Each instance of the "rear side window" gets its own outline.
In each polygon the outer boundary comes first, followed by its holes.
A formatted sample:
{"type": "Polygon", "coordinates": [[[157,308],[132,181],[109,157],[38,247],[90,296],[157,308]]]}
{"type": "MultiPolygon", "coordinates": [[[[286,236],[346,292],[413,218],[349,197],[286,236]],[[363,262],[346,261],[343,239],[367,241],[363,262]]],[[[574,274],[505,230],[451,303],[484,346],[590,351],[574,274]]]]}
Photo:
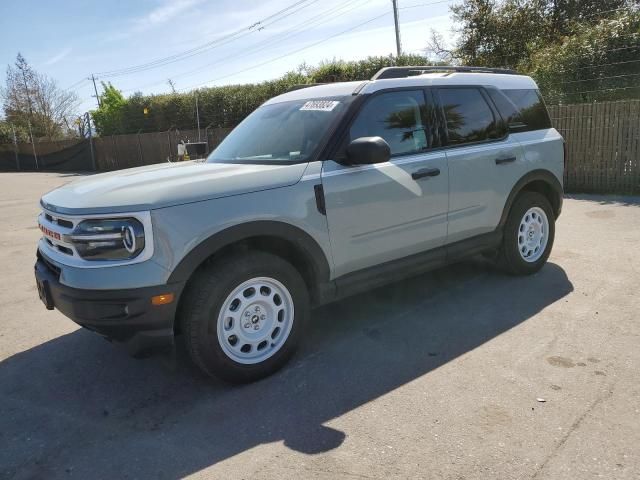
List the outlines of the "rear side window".
{"type": "Polygon", "coordinates": [[[350,129],[350,140],[367,136],[380,136],[389,144],[392,155],[419,153],[432,147],[432,130],[433,124],[429,119],[423,90],[415,91],[398,91],[379,94],[370,99],[362,108],[350,129]]]}
{"type": "Polygon", "coordinates": [[[518,115],[514,117],[512,112],[506,111],[507,117],[503,112],[503,108],[496,101],[496,104],[504,119],[510,123],[515,123],[516,125],[510,125],[514,131],[530,131],[551,128],[551,122],[548,113],[541,96],[538,90],[532,89],[515,89],[513,90],[502,90],[503,94],[512,104],[517,109],[518,115]],[[508,120],[509,116],[515,119],[515,121],[508,120]]]}
{"type": "Polygon", "coordinates": [[[475,88],[448,88],[439,90],[439,97],[445,116],[448,134],[448,144],[455,145],[484,141],[502,137],[503,133],[499,129],[492,110],[479,89],[475,88]]]}

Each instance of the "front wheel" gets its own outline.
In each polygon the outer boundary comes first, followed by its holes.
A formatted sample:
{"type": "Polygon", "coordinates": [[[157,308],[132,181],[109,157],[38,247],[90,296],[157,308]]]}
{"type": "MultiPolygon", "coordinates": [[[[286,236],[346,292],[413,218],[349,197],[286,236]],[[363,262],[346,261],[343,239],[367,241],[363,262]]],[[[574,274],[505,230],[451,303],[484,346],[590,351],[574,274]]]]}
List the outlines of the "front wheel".
{"type": "Polygon", "coordinates": [[[195,363],[205,372],[233,383],[243,383],[257,380],[269,375],[282,367],[295,351],[309,314],[309,301],[305,283],[296,269],[286,261],[271,254],[260,252],[247,252],[203,267],[192,280],[183,302],[182,316],[181,320],[187,349],[195,363]]]}
{"type": "Polygon", "coordinates": [[[532,274],[540,270],[549,257],[554,240],[555,230],[555,217],[551,205],[545,196],[536,192],[523,192],[515,201],[510,211],[505,225],[503,241],[499,257],[500,262],[504,269],[513,274],[518,275],[532,274]]]}

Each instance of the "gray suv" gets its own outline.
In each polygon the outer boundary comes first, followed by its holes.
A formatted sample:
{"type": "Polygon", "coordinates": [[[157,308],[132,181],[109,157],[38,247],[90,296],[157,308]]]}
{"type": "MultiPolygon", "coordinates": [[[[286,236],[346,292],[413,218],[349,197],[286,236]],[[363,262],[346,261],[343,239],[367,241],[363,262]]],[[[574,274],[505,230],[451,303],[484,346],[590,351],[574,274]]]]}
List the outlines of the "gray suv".
{"type": "Polygon", "coordinates": [[[250,382],[278,370],[291,356],[304,334],[312,307],[480,253],[490,254],[511,274],[533,274],[545,264],[553,245],[555,221],[562,207],[563,139],[553,127],[534,80],[511,71],[468,67],[393,67],[380,70],[370,81],[327,84],[294,90],[269,100],[247,117],[203,162],[160,164],[86,177],[42,196],[39,223],[42,232],[35,269],[39,294],[48,309],[56,308],[80,325],[126,345],[134,356],[173,348],[175,338],[182,339],[195,363],[205,372],[232,382],[250,382]]]}

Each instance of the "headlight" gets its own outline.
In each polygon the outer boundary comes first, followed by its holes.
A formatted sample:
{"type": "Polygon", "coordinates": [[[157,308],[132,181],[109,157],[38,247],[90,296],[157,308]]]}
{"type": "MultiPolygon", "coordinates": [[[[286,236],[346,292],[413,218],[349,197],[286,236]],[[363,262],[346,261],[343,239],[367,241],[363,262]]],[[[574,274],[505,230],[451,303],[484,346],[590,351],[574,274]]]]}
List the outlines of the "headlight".
{"type": "Polygon", "coordinates": [[[144,228],[141,222],[134,218],[117,218],[113,219],[95,219],[85,220],[79,223],[70,235],[66,235],[66,240],[72,243],[79,255],[86,260],[124,260],[133,259],[142,252],[145,247],[145,235],[144,228]]]}

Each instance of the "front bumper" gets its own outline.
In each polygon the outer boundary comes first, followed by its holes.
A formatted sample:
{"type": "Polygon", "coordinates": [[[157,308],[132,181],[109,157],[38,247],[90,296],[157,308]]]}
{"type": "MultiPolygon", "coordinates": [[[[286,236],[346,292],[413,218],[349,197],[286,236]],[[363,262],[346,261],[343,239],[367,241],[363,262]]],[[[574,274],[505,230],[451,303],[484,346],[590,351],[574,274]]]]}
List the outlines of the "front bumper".
{"type": "Polygon", "coordinates": [[[60,270],[39,253],[35,268],[36,280],[41,297],[49,309],[55,308],[79,325],[102,335],[108,339],[124,343],[130,354],[139,357],[162,351],[168,351],[173,347],[174,337],[174,323],[178,300],[185,283],[121,290],[88,290],[72,288],[59,282],[60,270]],[[151,298],[161,294],[174,293],[174,302],[163,305],[152,305],[151,298]]]}

